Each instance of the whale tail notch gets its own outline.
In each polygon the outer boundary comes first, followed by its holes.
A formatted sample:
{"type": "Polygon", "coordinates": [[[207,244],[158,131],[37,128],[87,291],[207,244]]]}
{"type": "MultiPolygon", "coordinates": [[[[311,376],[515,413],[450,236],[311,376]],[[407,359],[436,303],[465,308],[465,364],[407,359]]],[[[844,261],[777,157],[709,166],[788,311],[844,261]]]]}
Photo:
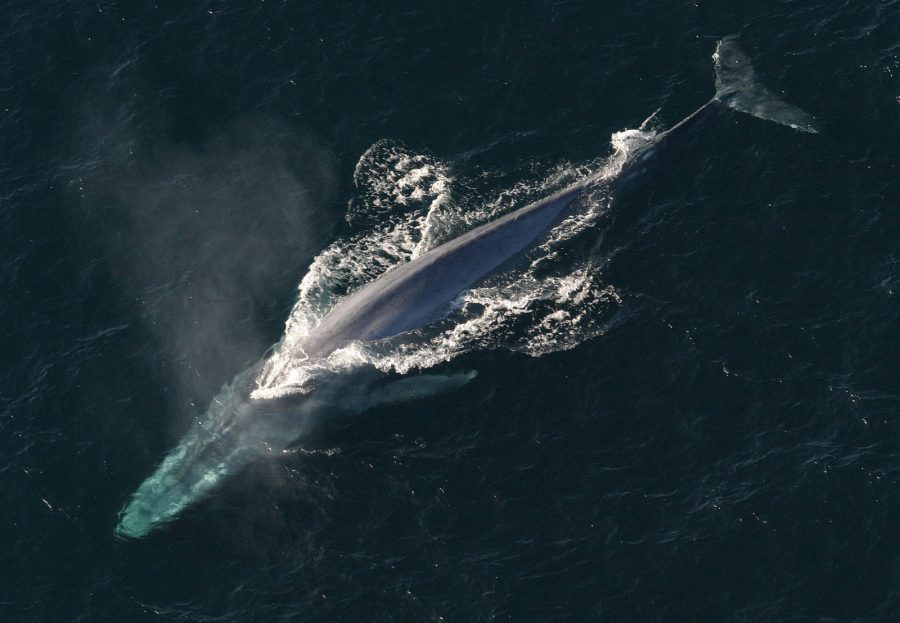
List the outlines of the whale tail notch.
{"type": "Polygon", "coordinates": [[[799,108],[787,102],[760,83],[749,59],[738,44],[737,35],[730,35],[720,40],[713,55],[716,73],[716,94],[714,98],[732,109],[809,133],[819,133],[813,117],[799,108]]]}

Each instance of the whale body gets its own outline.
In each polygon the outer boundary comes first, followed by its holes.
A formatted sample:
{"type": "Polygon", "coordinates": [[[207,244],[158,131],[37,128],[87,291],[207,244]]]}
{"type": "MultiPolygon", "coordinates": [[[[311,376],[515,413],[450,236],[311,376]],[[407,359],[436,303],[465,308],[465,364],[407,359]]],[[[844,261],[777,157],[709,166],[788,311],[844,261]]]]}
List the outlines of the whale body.
{"type": "Polygon", "coordinates": [[[350,340],[371,341],[390,337],[425,326],[439,316],[439,312],[465,290],[526,249],[559,220],[571,203],[581,195],[591,181],[581,181],[553,195],[481,226],[425,253],[383,275],[337,304],[299,345],[305,355],[312,357],[326,356],[350,340]]]}
{"type": "MultiPolygon", "coordinates": [[[[338,405],[355,412],[405,396],[420,396],[463,386],[473,375],[422,375],[395,382],[393,387],[369,390],[369,385],[349,373],[307,396],[300,409],[291,411],[281,401],[251,398],[249,389],[263,362],[241,373],[214,398],[205,416],[164,459],[155,472],[141,484],[120,513],[116,533],[120,537],[141,537],[178,516],[183,510],[210,493],[223,480],[259,456],[288,447],[305,431],[303,417],[323,406],[338,405]]],[[[465,233],[389,271],[340,301],[294,348],[296,357],[314,359],[325,357],[350,342],[382,340],[421,328],[436,320],[464,290],[472,287],[529,248],[571,211],[569,207],[601,180],[597,173],[558,192],[465,233]]],[[[629,180],[642,171],[644,163],[715,110],[732,109],[807,132],[817,132],[813,117],[778,97],[760,84],[750,63],[733,36],[721,39],[713,56],[716,69],[716,94],[696,111],[631,154],[618,174],[617,180],[629,180]]]]}

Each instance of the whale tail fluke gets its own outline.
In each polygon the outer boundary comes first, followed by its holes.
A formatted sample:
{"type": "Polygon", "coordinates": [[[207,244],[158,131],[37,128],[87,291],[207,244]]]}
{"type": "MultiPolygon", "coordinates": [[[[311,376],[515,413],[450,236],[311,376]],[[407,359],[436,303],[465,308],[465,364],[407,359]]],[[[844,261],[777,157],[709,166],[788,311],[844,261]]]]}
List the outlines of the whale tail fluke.
{"type": "Polygon", "coordinates": [[[721,39],[713,56],[716,72],[716,92],[715,99],[735,110],[791,127],[797,130],[813,133],[818,133],[815,121],[812,116],[773,93],[760,83],[750,61],[738,45],[736,34],[721,39]]]}

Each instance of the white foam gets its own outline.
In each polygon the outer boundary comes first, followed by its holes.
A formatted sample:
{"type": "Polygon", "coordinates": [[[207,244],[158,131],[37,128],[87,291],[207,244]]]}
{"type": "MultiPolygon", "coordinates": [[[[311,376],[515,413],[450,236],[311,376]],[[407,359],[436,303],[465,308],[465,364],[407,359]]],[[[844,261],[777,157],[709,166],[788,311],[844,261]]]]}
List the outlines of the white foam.
{"type": "Polygon", "coordinates": [[[432,367],[475,349],[507,348],[535,356],[571,348],[602,333],[605,322],[622,301],[616,287],[604,282],[602,271],[587,258],[574,263],[563,256],[566,243],[596,224],[609,207],[609,182],[615,179],[630,155],[650,141],[654,133],[630,129],[611,136],[612,156],[576,165],[562,163],[540,179],[520,182],[486,202],[456,198],[449,166],[426,154],[414,154],[395,142],[378,141],[361,156],[354,173],[358,194],[348,208],[348,221],[372,224],[368,229],[328,246],[314,261],[299,287],[298,299],[287,322],[284,337],[264,363],[252,397],[269,398],[312,391],[324,376],[362,365],[400,373],[432,367]],[[477,225],[593,174],[596,185],[578,207],[555,228],[521,268],[491,278],[488,283],[462,293],[448,311],[448,318],[391,345],[352,343],[323,359],[308,360],[297,345],[341,298],[394,267],[477,225]]]}

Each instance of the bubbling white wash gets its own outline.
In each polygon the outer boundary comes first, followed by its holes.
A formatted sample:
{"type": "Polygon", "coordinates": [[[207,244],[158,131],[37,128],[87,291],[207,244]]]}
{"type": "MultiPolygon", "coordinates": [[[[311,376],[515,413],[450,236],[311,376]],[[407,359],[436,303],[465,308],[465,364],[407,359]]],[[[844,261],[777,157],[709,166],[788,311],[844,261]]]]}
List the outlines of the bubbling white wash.
{"type": "Polygon", "coordinates": [[[538,181],[522,181],[486,202],[468,198],[454,184],[450,166],[426,154],[413,154],[397,143],[379,140],[362,155],[353,174],[359,194],[349,203],[348,222],[366,227],[364,232],[334,242],[317,257],[299,285],[299,297],[287,321],[285,334],[263,365],[251,397],[272,398],[312,392],[323,377],[363,365],[402,374],[414,369],[426,369],[476,349],[505,348],[535,356],[572,348],[602,333],[609,316],[621,304],[621,296],[614,286],[604,283],[602,271],[589,257],[573,261],[564,257],[564,245],[597,224],[609,207],[609,184],[618,176],[630,156],[649,143],[655,133],[641,130],[625,130],[611,136],[612,155],[578,165],[562,164],[538,181]],[[448,310],[447,317],[404,338],[372,343],[352,342],[321,359],[306,359],[295,348],[340,299],[397,266],[478,225],[563,188],[592,174],[596,183],[568,216],[518,265],[461,294],[448,310]]]}

